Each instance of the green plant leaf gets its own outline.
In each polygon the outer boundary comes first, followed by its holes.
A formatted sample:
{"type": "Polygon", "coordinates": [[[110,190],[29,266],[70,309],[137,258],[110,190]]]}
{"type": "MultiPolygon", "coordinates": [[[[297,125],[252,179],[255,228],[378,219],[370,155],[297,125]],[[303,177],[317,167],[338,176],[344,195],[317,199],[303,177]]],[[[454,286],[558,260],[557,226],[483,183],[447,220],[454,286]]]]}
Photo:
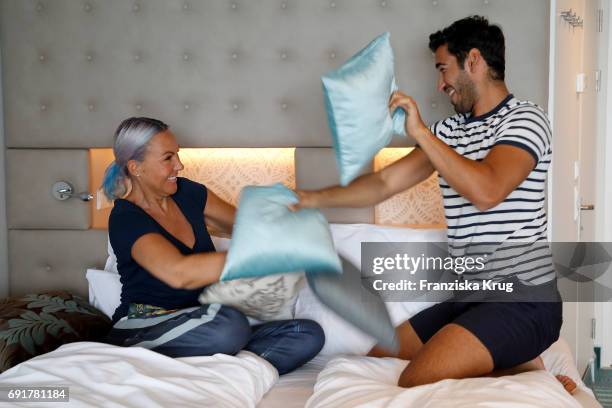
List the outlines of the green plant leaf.
{"type": "Polygon", "coordinates": [[[65,300],[58,296],[51,297],[48,295],[41,294],[43,295],[30,295],[23,297],[24,300],[29,302],[27,305],[28,309],[37,308],[41,308],[43,312],[50,313],[56,312],[64,310],[68,312],[81,313],[92,315],[97,315],[97,311],[80,306],[75,300],[65,300]]]}
{"type": "Polygon", "coordinates": [[[36,325],[32,330],[32,336],[34,343],[38,346],[42,345],[44,342],[46,335],[46,331],[44,325],[36,325]]]}
{"type": "Polygon", "coordinates": [[[27,328],[27,329],[22,331],[19,336],[19,340],[20,344],[29,354],[34,355],[36,354],[36,350],[34,344],[31,333],[31,328],[27,328]]]}

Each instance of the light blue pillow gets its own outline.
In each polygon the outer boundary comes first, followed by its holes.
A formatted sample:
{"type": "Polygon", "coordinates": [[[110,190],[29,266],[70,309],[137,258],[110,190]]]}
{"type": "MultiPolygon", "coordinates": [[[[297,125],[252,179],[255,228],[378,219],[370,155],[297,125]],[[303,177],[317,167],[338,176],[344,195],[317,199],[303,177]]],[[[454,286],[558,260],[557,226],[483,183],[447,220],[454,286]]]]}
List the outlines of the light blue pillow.
{"type": "Polygon", "coordinates": [[[392,118],[389,112],[388,105],[391,94],[397,89],[394,73],[394,58],[389,39],[391,35],[387,32],[378,37],[339,68],[326,74],[322,78],[326,109],[342,185],[347,185],[358,176],[379,151],[391,141],[393,134],[406,135],[404,127],[405,113],[403,109],[397,109],[392,118]]]}
{"type": "Polygon", "coordinates": [[[342,273],[341,262],[335,250],[327,221],[318,209],[301,209],[294,212],[288,209],[288,205],[297,203],[298,199],[294,192],[279,183],[274,185],[261,187],[247,186],[242,191],[226,262],[220,280],[225,281],[234,279],[263,276],[278,273],[315,270],[333,273],[342,273]]]}

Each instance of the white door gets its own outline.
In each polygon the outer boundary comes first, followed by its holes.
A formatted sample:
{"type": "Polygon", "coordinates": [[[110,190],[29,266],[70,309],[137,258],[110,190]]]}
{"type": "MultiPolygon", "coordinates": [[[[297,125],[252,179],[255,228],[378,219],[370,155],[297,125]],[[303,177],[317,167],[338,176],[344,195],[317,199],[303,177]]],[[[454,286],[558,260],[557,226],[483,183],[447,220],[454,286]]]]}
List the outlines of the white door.
{"type": "MultiPolygon", "coordinates": [[[[581,241],[588,242],[605,241],[600,227],[603,223],[605,212],[605,202],[600,199],[604,192],[603,183],[603,164],[605,160],[605,123],[607,119],[606,104],[606,89],[604,83],[607,64],[607,51],[609,35],[609,25],[606,18],[609,6],[609,0],[586,0],[585,8],[584,29],[583,64],[582,71],[585,75],[585,86],[582,103],[579,163],[579,235],[581,241]]],[[[578,307],[584,309],[584,317],[578,321],[579,334],[591,330],[593,338],[602,349],[604,366],[610,358],[610,346],[606,347],[607,341],[603,333],[609,330],[610,314],[607,319],[605,314],[610,312],[609,304],[597,303],[591,305],[581,302],[578,307]]],[[[591,341],[583,341],[582,347],[579,341],[578,358],[587,359],[591,351],[591,341]]],[[[584,287],[589,291],[582,295],[587,299],[598,298],[594,287],[584,287]]],[[[601,282],[612,288],[612,283],[601,282]]],[[[583,317],[580,309],[577,316],[583,317]]]]}
{"type": "MultiPolygon", "coordinates": [[[[598,136],[602,90],[598,92],[597,81],[603,80],[597,72],[602,69],[601,51],[606,43],[599,11],[608,2],[600,0],[560,0],[552,2],[551,14],[551,24],[554,28],[554,56],[551,106],[553,110],[553,157],[552,176],[549,193],[549,213],[551,217],[551,241],[597,241],[597,223],[600,209],[595,206],[598,180],[598,143],[602,142],[598,136]],[[563,18],[563,13],[569,13],[575,20],[563,18]]],[[[564,323],[562,334],[574,351],[579,371],[583,372],[593,355],[593,333],[592,328],[595,311],[592,286],[576,285],[576,296],[586,302],[564,304],[564,323]]]]}

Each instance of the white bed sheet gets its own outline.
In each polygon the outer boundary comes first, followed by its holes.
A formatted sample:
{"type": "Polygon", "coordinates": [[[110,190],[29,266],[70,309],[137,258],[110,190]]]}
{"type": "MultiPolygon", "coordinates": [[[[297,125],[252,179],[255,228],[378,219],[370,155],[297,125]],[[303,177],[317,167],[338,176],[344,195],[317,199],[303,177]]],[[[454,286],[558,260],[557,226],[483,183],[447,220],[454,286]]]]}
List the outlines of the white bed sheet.
{"type": "MultiPolygon", "coordinates": [[[[195,357],[172,359],[142,348],[125,348],[90,342],[82,342],[65,345],[54,351],[22,363],[0,375],[0,386],[18,385],[45,386],[62,385],[70,387],[70,407],[94,406],[99,407],[203,407],[208,406],[225,407],[292,408],[304,407],[313,395],[316,382],[321,373],[334,357],[320,355],[299,369],[278,379],[276,371],[270,364],[249,352],[242,352],[235,356],[217,355],[209,357],[195,357]]],[[[543,354],[544,363],[550,373],[568,375],[576,381],[580,389],[573,399],[583,408],[600,408],[592,393],[582,382],[566,342],[561,339],[543,354]]],[[[40,403],[20,404],[0,404],[0,406],[10,406],[39,407],[40,403]]],[[[48,407],[63,406],[67,404],[44,403],[48,407]]],[[[364,357],[352,356],[358,360],[371,360],[364,357]]],[[[545,404],[546,408],[555,407],[559,404],[545,404]]],[[[557,385],[548,381],[549,388],[557,385]]],[[[458,383],[474,381],[461,379],[458,383]]],[[[480,406],[494,406],[485,404],[480,400],[480,406]]]]}
{"type": "Polygon", "coordinates": [[[303,408],[312,394],[318,375],[333,357],[326,355],[319,355],[298,369],[288,374],[282,376],[274,386],[264,397],[257,406],[259,408],[303,408]]]}
{"type": "Polygon", "coordinates": [[[431,408],[471,408],[476,406],[486,408],[547,407],[564,408],[580,408],[579,403],[569,395],[552,375],[543,370],[533,371],[511,376],[492,378],[483,377],[457,380],[450,379],[407,389],[397,386],[397,379],[408,362],[397,359],[387,358],[340,357],[332,360],[320,374],[313,394],[307,403],[306,408],[393,408],[408,407],[431,408]]]}
{"type": "MultiPolygon", "coordinates": [[[[312,397],[317,378],[329,362],[336,357],[330,356],[319,356],[308,364],[292,373],[281,377],[279,381],[265,396],[261,401],[257,408],[292,408],[305,407],[308,400],[312,397]]],[[[570,406],[585,408],[601,408],[600,404],[595,399],[592,392],[581,380],[573,360],[570,349],[566,342],[562,339],[550,347],[542,356],[547,370],[553,375],[561,374],[569,376],[575,380],[579,389],[568,401],[570,406]]],[[[525,385],[531,381],[539,382],[544,378],[544,383],[553,389],[553,394],[557,383],[544,373],[533,373],[518,379],[525,385]]],[[[464,399],[464,406],[473,406],[476,402],[479,406],[488,407],[486,406],[504,407],[504,401],[493,402],[494,398],[499,397],[494,388],[490,388],[490,404],[483,400],[483,393],[480,401],[464,399]]],[[[542,406],[548,408],[560,406],[556,400],[553,404],[542,397],[542,406]]],[[[462,380],[455,383],[460,389],[469,384],[472,380],[462,380]]],[[[365,361],[369,359],[354,356],[348,358],[365,361]]],[[[313,407],[318,406],[314,398],[311,402],[313,407]]],[[[506,401],[506,406],[512,406],[513,401],[506,401]]],[[[353,403],[345,406],[351,406],[359,402],[354,399],[353,403]]],[[[370,394],[376,392],[373,388],[369,390],[370,394]]],[[[461,403],[461,400],[453,400],[453,403],[461,403]]],[[[389,391],[382,389],[383,396],[389,391]]],[[[507,384],[499,383],[500,387],[507,384]]],[[[564,391],[559,394],[565,396],[564,391]]],[[[486,383],[489,379],[484,379],[486,383]]],[[[332,407],[335,405],[326,405],[332,407]]]]}
{"type": "MultiPolygon", "coordinates": [[[[42,403],[46,407],[129,407],[140,408],[191,407],[195,408],[210,407],[255,407],[262,397],[278,381],[278,373],[270,363],[250,352],[242,351],[236,356],[219,354],[202,357],[170,358],[140,347],[121,347],[91,342],[78,342],[65,345],[53,351],[19,364],[0,375],[0,386],[69,386],[69,403],[42,403]]],[[[41,407],[40,403],[20,403],[10,402],[0,406],[41,407]]]]}

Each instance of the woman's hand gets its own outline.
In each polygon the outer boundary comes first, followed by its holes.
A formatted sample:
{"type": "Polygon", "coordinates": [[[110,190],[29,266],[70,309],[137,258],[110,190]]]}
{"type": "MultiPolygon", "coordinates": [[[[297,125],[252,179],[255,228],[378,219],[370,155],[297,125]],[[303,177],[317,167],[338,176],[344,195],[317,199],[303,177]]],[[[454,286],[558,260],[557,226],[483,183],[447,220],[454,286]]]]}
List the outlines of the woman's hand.
{"type": "Polygon", "coordinates": [[[421,118],[416,101],[411,97],[399,91],[395,91],[391,96],[389,103],[389,109],[392,116],[397,108],[403,108],[406,113],[406,118],[405,127],[407,134],[415,138],[415,139],[428,129],[421,118]]]}

